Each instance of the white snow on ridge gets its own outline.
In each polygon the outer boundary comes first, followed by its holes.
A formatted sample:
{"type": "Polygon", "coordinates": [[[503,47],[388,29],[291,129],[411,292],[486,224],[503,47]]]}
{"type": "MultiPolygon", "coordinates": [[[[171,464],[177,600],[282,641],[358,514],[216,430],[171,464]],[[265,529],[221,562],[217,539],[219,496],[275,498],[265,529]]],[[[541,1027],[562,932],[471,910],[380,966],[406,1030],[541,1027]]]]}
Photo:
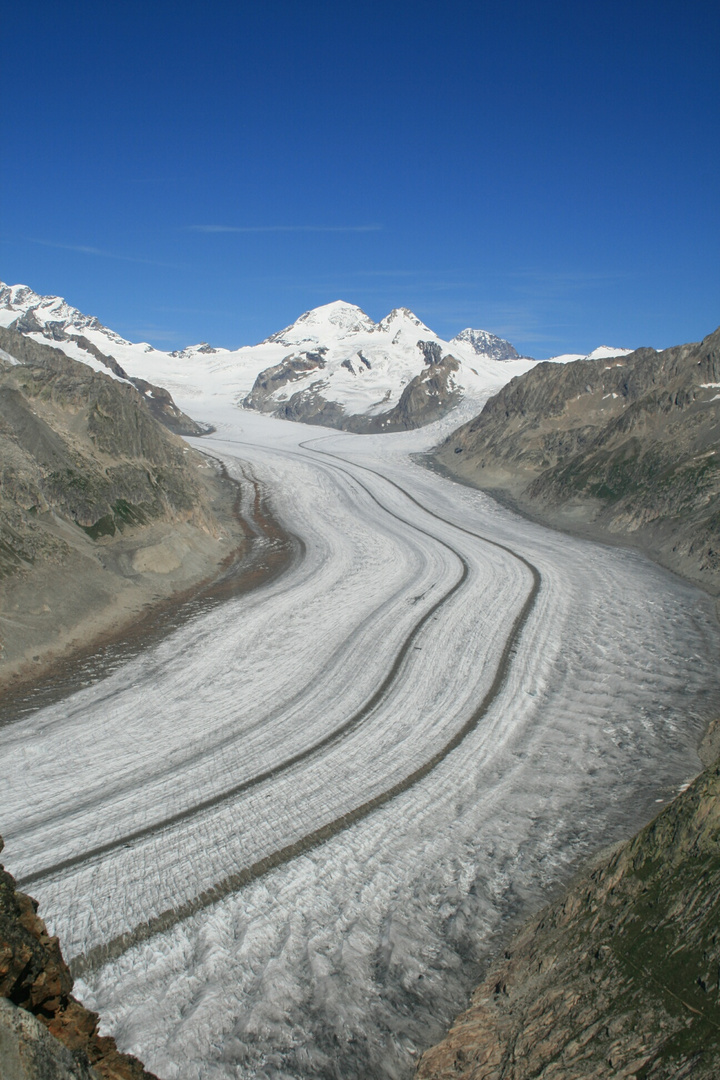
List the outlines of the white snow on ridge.
{"type": "Polygon", "coordinates": [[[374,331],[376,327],[372,320],[357,306],[341,301],[336,301],[305,312],[292,324],[281,331],[272,335],[261,344],[276,342],[289,347],[315,343],[340,335],[374,331]]]}
{"type": "Polygon", "coordinates": [[[472,331],[477,339],[444,341],[406,308],[395,309],[377,325],[360,307],[340,300],[305,312],[292,324],[257,345],[228,350],[203,343],[173,352],[158,351],[146,342],[132,343],[105,327],[95,317],[87,316],[59,297],[41,296],[25,285],[8,286],[0,283],[0,325],[9,326],[21,319],[20,329],[34,340],[61,348],[66,354],[107,373],[103,364],[65,334],[84,337],[106,355],[111,355],[131,377],[138,377],[168,388],[182,408],[197,411],[201,400],[241,403],[251,391],[258,374],[290,357],[323,349],[322,366],[278,391],[278,404],[296,390],[313,385],[329,400],[339,402],[348,414],[389,411],[398,400],[407,383],[426,368],[426,359],[417,345],[419,340],[439,343],[442,355],[453,354],[461,364],[454,381],[464,397],[480,404],[509,379],[529,369],[534,362],[526,358],[500,362],[477,351],[477,340],[500,341],[484,331],[472,331]]]}
{"type": "MultiPolygon", "coordinates": [[[[357,305],[338,300],[303,313],[294,323],[256,345],[230,350],[203,343],[167,353],[144,342],[132,343],[57,296],[41,296],[25,285],[7,286],[0,282],[0,326],[9,326],[21,319],[20,329],[34,340],[58,347],[74,359],[112,375],[102,362],[67,335],[84,337],[102,353],[113,357],[131,378],[141,378],[166,388],[182,409],[201,419],[203,403],[224,402],[242,405],[260,373],[293,357],[310,369],[274,391],[271,404],[279,406],[299,390],[316,392],[328,401],[339,403],[347,415],[385,413],[395,406],[408,383],[428,367],[418,341],[437,343],[441,356],[453,355],[461,365],[452,377],[452,386],[477,412],[488,398],[514,377],[534,367],[534,360],[519,356],[510,344],[485,331],[466,328],[450,341],[440,338],[407,308],[396,308],[377,324],[357,305]]],[[[625,355],[630,351],[602,346],[586,356],[592,359],[625,355]]],[[[560,363],[582,358],[584,354],[565,354],[551,359],[560,363]]]]}
{"type": "Polygon", "coordinates": [[[607,346],[599,346],[588,354],[572,353],[563,354],[548,358],[547,362],[564,364],[584,359],[590,360],[603,359],[608,359],[625,356],[631,353],[631,349],[618,348],[607,346]]]}

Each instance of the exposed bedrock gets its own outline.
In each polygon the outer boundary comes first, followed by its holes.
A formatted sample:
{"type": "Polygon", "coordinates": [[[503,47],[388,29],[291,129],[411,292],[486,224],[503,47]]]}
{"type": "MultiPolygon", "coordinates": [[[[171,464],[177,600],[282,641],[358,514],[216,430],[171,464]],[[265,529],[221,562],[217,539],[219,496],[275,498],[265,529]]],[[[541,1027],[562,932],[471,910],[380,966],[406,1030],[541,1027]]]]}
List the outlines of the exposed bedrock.
{"type": "Polygon", "coordinates": [[[325,355],[328,349],[321,347],[313,351],[305,351],[286,357],[282,362],[264,370],[257,377],[251,393],[245,398],[244,406],[267,412],[274,412],[278,402],[272,400],[272,396],[288,385],[315,371],[322,371],[326,366],[325,355]]]}
{"type": "Polygon", "coordinates": [[[99,1017],[72,996],[73,979],[61,953],[57,938],[49,935],[44,922],[37,914],[37,902],[16,889],[14,878],[0,864],[0,1076],[5,1080],[154,1080],[137,1058],[118,1052],[114,1039],[98,1035],[99,1017]]]}
{"type": "Polygon", "coordinates": [[[13,365],[0,361],[0,444],[2,448],[2,493],[0,507],[1,570],[6,573],[36,559],[38,545],[52,544],[43,526],[43,515],[55,515],[82,528],[92,539],[156,520],[208,516],[197,475],[196,456],[155,421],[143,397],[132,387],[95,372],[54,349],[39,345],[0,327],[0,347],[20,362],[13,365]]]}
{"type": "Polygon", "coordinates": [[[49,650],[58,655],[81,640],[121,624],[158,599],[212,576],[233,550],[235,486],[224,480],[214,465],[156,420],[146,396],[133,387],[65,356],[61,351],[0,327],[0,610],[0,689],[13,680],[38,677],[37,666],[49,650]]]}
{"type": "Polygon", "coordinates": [[[42,362],[43,357],[47,357],[48,347],[27,336],[32,333],[40,333],[51,340],[74,342],[82,349],[92,355],[119,378],[134,386],[141,394],[150,413],[165,426],[176,434],[184,436],[198,436],[206,434],[213,430],[211,426],[197,422],[180,410],[167,390],[143,379],[129,376],[113,356],[104,353],[83,335],[73,334],[67,331],[61,322],[40,324],[32,309],[17,319],[9,328],[0,327],[0,347],[24,363],[42,362]]]}

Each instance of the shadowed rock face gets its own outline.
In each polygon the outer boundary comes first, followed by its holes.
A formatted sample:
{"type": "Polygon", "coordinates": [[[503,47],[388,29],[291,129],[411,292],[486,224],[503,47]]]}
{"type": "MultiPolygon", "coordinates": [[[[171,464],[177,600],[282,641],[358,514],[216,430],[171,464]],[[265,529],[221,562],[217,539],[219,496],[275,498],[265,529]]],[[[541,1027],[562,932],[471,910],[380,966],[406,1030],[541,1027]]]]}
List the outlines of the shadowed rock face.
{"type": "Polygon", "coordinates": [[[129,376],[113,356],[104,353],[84,336],[71,333],[60,323],[40,324],[32,309],[16,320],[9,329],[0,327],[0,347],[26,364],[41,360],[47,347],[24,335],[35,332],[58,341],[72,341],[98,360],[117,376],[134,386],[142,395],[151,414],[175,434],[186,436],[200,436],[213,430],[210,426],[196,422],[177,407],[168,391],[143,379],[129,376]]]}
{"type": "Polygon", "coordinates": [[[189,518],[201,508],[200,491],[182,443],[155,421],[144,397],[136,389],[98,373],[52,349],[0,328],[0,348],[20,363],[0,360],[0,480],[0,577],[42,558],[62,555],[63,540],[43,527],[43,518],[53,514],[80,527],[93,539],[133,526],[175,516],[189,518]]]}
{"type": "Polygon", "coordinates": [[[45,1026],[32,1014],[15,1006],[6,999],[0,998],[0,1076],[5,1080],[99,1080],[99,1073],[92,1069],[86,1057],[74,1054],[50,1034],[45,1026]]]}
{"type": "Polygon", "coordinates": [[[43,921],[37,916],[37,902],[16,890],[14,878],[0,866],[0,1074],[4,1080],[137,1080],[156,1080],[135,1057],[118,1052],[114,1039],[98,1035],[99,1016],[87,1009],[72,996],[73,979],[60,951],[58,939],[49,935],[43,921]]]}
{"type": "Polygon", "coordinates": [[[645,348],[620,358],[579,361],[565,365],[543,363],[506,385],[471,422],[458,429],[436,452],[436,460],[449,472],[503,498],[546,523],[636,544],[665,565],[716,592],[720,590],[720,329],[699,344],[685,345],[659,352],[645,348]]]}
{"type": "Polygon", "coordinates": [[[476,992],[470,1009],[458,1018],[445,1041],[424,1054],[417,1075],[422,1080],[522,1080],[539,1077],[568,1080],[634,1077],[644,1080],[717,1080],[720,1052],[720,760],[716,762],[649,825],[522,930],[476,992]]]}

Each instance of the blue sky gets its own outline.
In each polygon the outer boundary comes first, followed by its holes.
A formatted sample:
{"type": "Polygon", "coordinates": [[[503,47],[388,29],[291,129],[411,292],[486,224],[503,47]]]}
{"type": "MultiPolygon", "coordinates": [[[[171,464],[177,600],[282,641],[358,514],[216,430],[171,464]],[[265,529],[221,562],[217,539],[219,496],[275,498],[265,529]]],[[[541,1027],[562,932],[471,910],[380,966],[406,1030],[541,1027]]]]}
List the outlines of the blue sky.
{"type": "Polygon", "coordinates": [[[342,297],[379,319],[395,306],[408,306],[445,338],[469,325],[507,336],[522,352],[539,357],[606,344],[661,347],[700,338],[720,324],[720,5],[714,2],[561,2],[425,0],[345,3],[126,1],[120,3],[28,3],[4,7],[2,35],[3,163],[0,175],[0,279],[61,296],[131,339],[171,349],[202,340],[229,347],[257,342],[314,306],[342,297]]]}

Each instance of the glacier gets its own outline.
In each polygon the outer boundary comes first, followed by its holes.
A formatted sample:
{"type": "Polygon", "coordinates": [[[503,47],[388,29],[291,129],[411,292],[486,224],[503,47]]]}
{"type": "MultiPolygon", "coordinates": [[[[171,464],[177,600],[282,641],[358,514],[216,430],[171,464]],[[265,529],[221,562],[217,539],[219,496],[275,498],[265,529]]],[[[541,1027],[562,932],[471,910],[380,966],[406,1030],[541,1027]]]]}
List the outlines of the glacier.
{"type": "Polygon", "coordinates": [[[235,409],[226,399],[204,394],[201,419],[216,426],[215,435],[194,441],[240,479],[245,462],[269,493],[276,516],[302,543],[302,554],[281,578],[192,618],[160,642],[63,699],[0,727],[5,776],[2,825],[7,866],[34,895],[77,974],[82,1000],[101,1012],[107,1031],[164,1079],[410,1077],[416,1059],[465,1003],[484,960],[519,916],[548,898],[589,854],[630,834],[699,769],[695,747],[720,698],[716,662],[720,633],[711,599],[635,553],[571,538],[521,519],[479,492],[448,481],[423,467],[420,456],[458,422],[457,415],[415,432],[360,436],[307,427],[235,409]]]}

